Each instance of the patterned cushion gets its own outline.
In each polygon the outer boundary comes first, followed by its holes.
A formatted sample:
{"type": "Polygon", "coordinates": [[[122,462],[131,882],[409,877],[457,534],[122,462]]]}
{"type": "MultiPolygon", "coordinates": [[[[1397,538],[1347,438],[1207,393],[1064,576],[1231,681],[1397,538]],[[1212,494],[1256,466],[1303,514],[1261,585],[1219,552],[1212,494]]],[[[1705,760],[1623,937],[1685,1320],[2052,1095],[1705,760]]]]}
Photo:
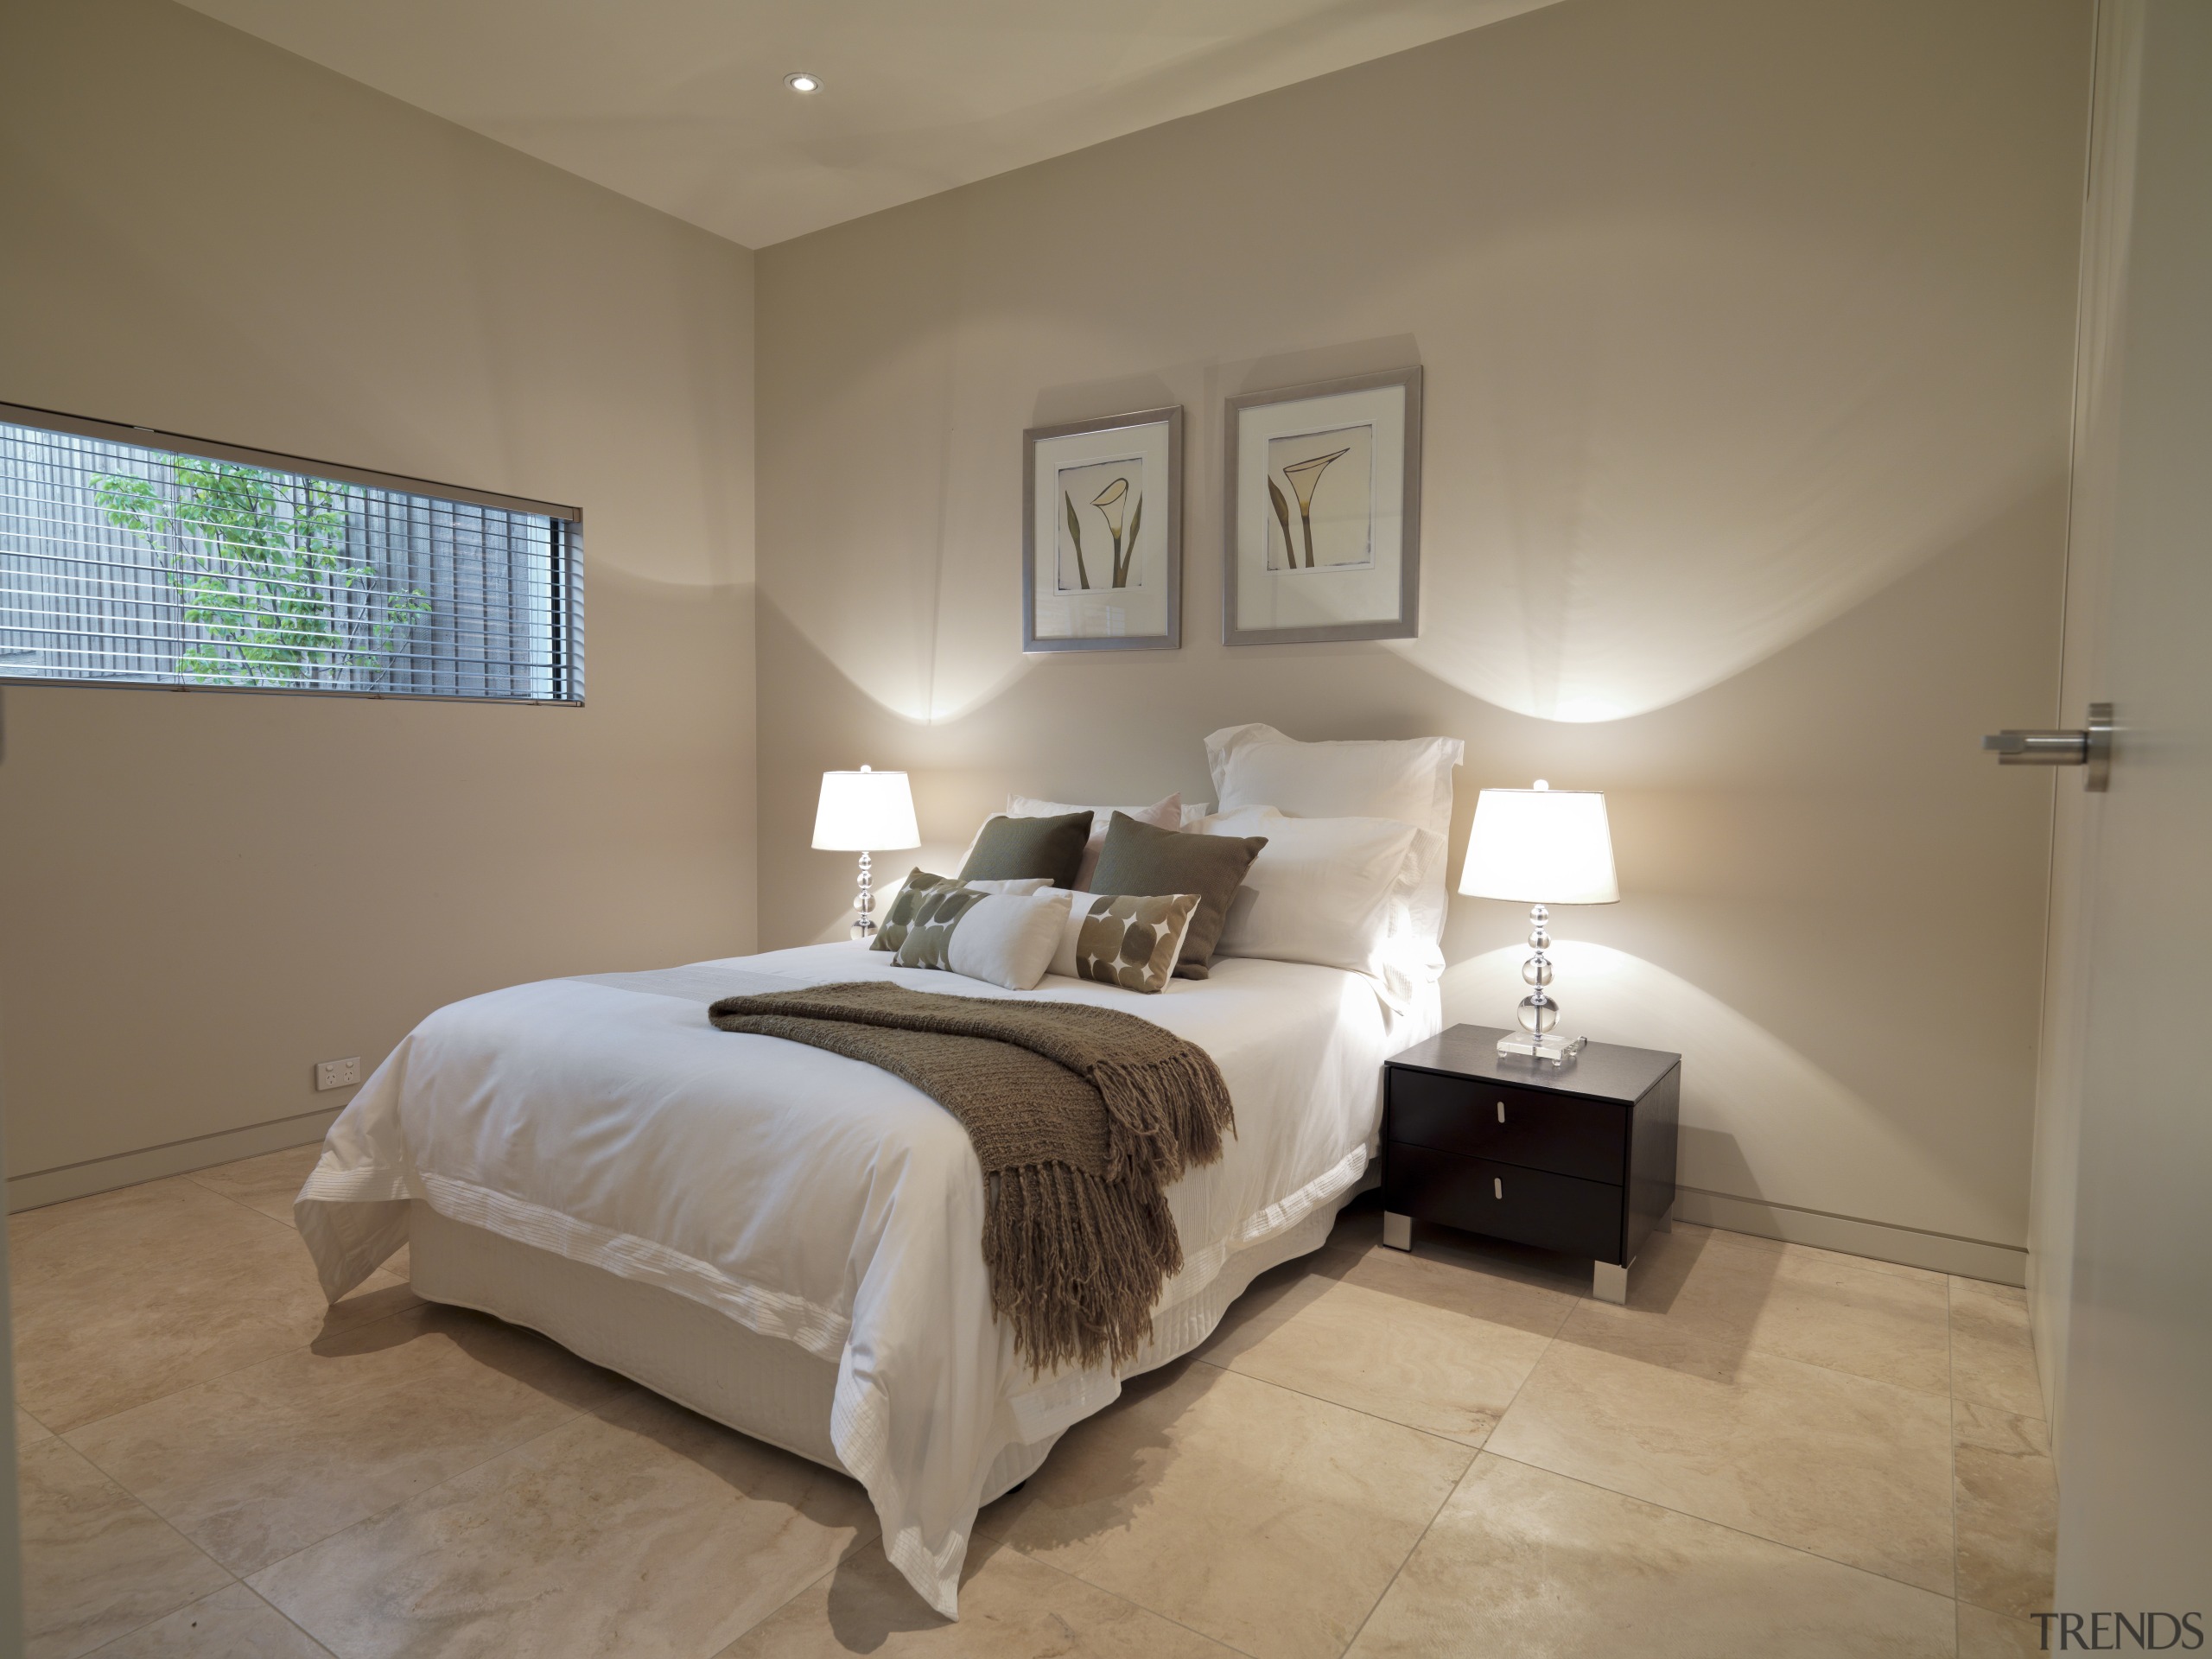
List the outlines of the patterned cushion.
{"type": "Polygon", "coordinates": [[[1198,894],[1177,894],[1157,896],[1102,896],[1087,899],[1078,894],[1052,971],[1142,993],[1155,994],[1165,989],[1173,972],[1185,935],[1201,901],[1198,894]]]}
{"type": "Polygon", "coordinates": [[[960,918],[988,896],[979,890],[946,882],[921,893],[903,931],[894,960],[896,965],[950,970],[950,944],[955,927],[960,918]]]}
{"type": "Polygon", "coordinates": [[[922,897],[931,889],[950,883],[951,879],[924,872],[918,867],[912,871],[880,923],[871,943],[870,949],[895,951],[900,947],[922,897]]]}

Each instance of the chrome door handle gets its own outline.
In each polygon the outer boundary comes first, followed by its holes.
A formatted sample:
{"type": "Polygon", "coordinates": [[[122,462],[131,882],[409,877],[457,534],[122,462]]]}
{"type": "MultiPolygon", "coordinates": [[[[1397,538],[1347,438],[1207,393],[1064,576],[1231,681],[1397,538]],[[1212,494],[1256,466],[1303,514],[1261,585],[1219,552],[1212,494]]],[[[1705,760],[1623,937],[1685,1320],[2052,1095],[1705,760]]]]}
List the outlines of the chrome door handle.
{"type": "Polygon", "coordinates": [[[2083,786],[2092,793],[2108,790],[2113,736],[2113,705],[2106,702],[2089,704],[2087,726],[2081,729],[2010,729],[1981,737],[1981,748],[1997,753],[1999,765],[2080,766],[2087,767],[2083,786]]]}

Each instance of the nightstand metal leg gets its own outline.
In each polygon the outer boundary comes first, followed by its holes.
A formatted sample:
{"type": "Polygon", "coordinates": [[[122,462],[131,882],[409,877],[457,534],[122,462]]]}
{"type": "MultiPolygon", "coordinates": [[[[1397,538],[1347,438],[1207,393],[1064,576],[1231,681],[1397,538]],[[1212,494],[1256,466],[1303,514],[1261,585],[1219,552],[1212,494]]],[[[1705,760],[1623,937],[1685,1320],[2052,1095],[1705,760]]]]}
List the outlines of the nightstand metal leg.
{"type": "Polygon", "coordinates": [[[1624,1305],[1626,1298],[1629,1268],[1596,1261],[1593,1264],[1592,1294],[1598,1300],[1617,1305],[1624,1305]]]}
{"type": "Polygon", "coordinates": [[[1409,1251],[1412,1246],[1411,1216],[1385,1211],[1382,1220],[1382,1243],[1389,1248],[1409,1251]]]}

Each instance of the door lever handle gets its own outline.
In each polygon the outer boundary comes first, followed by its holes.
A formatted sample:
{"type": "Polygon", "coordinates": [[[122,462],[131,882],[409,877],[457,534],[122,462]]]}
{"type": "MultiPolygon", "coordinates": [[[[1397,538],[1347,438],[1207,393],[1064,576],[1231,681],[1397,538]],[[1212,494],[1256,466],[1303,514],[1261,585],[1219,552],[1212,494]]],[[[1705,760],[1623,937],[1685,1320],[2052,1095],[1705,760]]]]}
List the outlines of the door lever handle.
{"type": "Polygon", "coordinates": [[[2079,729],[2010,729],[1981,737],[1981,749],[1997,753],[1999,765],[2080,766],[2086,767],[2085,789],[2094,793],[2108,790],[2113,729],[2113,705],[2106,702],[2090,703],[2086,728],[2079,729]]]}

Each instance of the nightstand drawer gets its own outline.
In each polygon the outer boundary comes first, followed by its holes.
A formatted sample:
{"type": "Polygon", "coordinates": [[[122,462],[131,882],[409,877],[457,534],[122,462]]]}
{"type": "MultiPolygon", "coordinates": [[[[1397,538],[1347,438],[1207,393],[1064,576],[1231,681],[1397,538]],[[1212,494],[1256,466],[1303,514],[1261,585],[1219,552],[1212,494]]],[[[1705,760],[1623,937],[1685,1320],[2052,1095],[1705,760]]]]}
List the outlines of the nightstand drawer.
{"type": "Polygon", "coordinates": [[[1385,1210],[1617,1264],[1622,1262],[1623,1188],[1393,1141],[1385,1149],[1385,1210]]]}
{"type": "Polygon", "coordinates": [[[1388,1134],[1390,1140],[1618,1185],[1625,1177],[1629,1112],[1620,1105],[1491,1081],[1440,1075],[1395,1066],[1390,1069],[1388,1134]]]}

